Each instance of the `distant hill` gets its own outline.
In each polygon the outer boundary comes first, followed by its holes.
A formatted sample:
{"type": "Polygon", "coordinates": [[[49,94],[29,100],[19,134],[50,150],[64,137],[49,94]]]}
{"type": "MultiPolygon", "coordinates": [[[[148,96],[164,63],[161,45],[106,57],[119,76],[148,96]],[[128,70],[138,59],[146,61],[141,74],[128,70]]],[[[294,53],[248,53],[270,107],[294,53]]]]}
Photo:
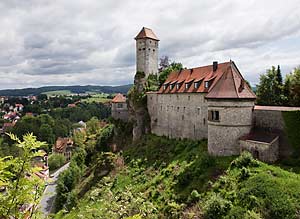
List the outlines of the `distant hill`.
{"type": "Polygon", "coordinates": [[[12,89],[0,90],[0,96],[23,96],[38,95],[42,93],[54,91],[66,91],[70,93],[81,93],[92,92],[101,93],[101,92],[110,94],[115,93],[121,93],[126,94],[132,85],[130,83],[129,85],[113,86],[95,86],[91,85],[81,86],[77,85],[73,86],[48,86],[37,88],[12,89]]]}

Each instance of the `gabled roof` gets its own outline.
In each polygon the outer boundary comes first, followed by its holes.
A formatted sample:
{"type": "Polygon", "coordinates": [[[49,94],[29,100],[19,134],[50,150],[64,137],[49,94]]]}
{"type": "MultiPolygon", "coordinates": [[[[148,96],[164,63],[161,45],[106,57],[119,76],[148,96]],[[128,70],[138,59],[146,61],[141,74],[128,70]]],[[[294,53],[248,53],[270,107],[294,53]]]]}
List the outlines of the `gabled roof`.
{"type": "Polygon", "coordinates": [[[126,102],[126,97],[120,93],[119,93],[113,98],[112,103],[122,103],[126,102]]]}
{"type": "Polygon", "coordinates": [[[184,69],[180,71],[176,72],[171,72],[161,88],[159,89],[158,93],[164,94],[177,93],[207,93],[206,98],[236,98],[255,99],[256,97],[252,90],[247,84],[237,68],[233,61],[229,61],[231,62],[220,63],[215,71],[213,71],[213,65],[204,66],[190,69],[184,69]],[[164,90],[164,85],[168,85],[173,83],[178,81],[179,86],[179,90],[175,85],[170,91],[170,86],[167,86],[164,90]],[[205,82],[208,82],[209,86],[207,89],[205,86],[205,82]],[[198,87],[196,89],[193,83],[198,83],[198,87]]]}
{"type": "Polygon", "coordinates": [[[139,33],[135,38],[135,40],[139,39],[143,39],[148,38],[158,41],[159,41],[159,40],[152,30],[149,28],[143,27],[141,31],[139,33]]]}

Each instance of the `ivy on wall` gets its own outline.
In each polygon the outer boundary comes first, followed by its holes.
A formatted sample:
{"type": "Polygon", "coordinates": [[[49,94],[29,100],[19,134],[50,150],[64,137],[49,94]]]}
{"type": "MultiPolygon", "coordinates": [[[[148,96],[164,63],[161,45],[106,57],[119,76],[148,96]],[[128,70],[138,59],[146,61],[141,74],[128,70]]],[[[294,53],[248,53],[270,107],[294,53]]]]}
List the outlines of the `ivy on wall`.
{"type": "Polygon", "coordinates": [[[294,156],[300,156],[300,111],[285,111],[287,112],[282,112],[282,115],[284,119],[285,125],[285,131],[287,134],[289,143],[291,144],[294,149],[294,156]]]}

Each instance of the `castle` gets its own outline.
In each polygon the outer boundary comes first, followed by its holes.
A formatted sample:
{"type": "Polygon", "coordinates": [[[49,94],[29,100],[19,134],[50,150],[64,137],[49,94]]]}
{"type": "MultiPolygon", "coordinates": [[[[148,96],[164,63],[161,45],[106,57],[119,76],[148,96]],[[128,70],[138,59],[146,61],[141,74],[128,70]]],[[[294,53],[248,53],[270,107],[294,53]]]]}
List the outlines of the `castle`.
{"type": "MultiPolygon", "coordinates": [[[[238,155],[241,151],[246,150],[250,151],[254,156],[264,161],[273,162],[279,158],[279,155],[288,156],[291,152],[284,130],[284,123],[281,113],[283,111],[300,110],[300,108],[255,106],[255,102],[256,96],[245,80],[234,62],[230,60],[229,62],[222,63],[214,62],[210,65],[188,69],[183,69],[177,72],[170,73],[168,77],[158,91],[154,92],[147,92],[147,107],[150,118],[151,132],[156,135],[182,139],[186,138],[195,140],[208,139],[208,151],[211,155],[220,156],[238,155]]],[[[146,77],[150,74],[158,74],[158,48],[159,40],[152,30],[144,27],[135,38],[136,42],[136,60],[137,72],[144,72],[146,77]]],[[[116,104],[121,104],[113,101],[113,115],[118,115],[121,113],[116,109],[116,104]]],[[[123,97],[123,103],[127,102],[123,97]]],[[[124,108],[122,112],[124,115],[124,108]]]]}

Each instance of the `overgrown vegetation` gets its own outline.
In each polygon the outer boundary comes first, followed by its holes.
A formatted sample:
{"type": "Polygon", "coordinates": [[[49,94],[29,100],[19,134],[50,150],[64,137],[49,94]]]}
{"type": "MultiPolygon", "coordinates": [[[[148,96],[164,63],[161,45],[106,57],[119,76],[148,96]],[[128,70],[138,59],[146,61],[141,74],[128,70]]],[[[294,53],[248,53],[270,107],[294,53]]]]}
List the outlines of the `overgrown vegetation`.
{"type": "Polygon", "coordinates": [[[300,202],[300,176],[297,174],[288,172],[277,167],[273,166],[254,160],[250,154],[251,153],[244,153],[231,164],[225,175],[221,176],[212,186],[211,191],[208,192],[199,203],[200,206],[203,210],[203,214],[204,218],[211,218],[215,219],[222,218],[248,218],[287,219],[285,218],[294,219],[299,218],[300,202]]]}
{"type": "Polygon", "coordinates": [[[19,157],[14,158],[10,156],[0,158],[0,186],[1,190],[0,195],[0,218],[26,218],[32,218],[36,213],[36,208],[40,200],[44,185],[42,180],[35,174],[40,171],[40,168],[34,167],[32,165],[32,159],[37,156],[41,156],[40,152],[35,152],[39,149],[44,146],[44,143],[37,141],[36,137],[31,134],[24,135],[22,140],[18,139],[17,137],[11,134],[10,137],[14,141],[21,152],[19,157]],[[27,208],[30,203],[33,209],[29,210],[27,208]]]}
{"type": "Polygon", "coordinates": [[[48,160],[48,164],[50,172],[51,171],[55,170],[62,166],[66,163],[66,159],[64,155],[60,154],[58,154],[54,153],[54,154],[49,155],[48,160]]]}
{"type": "Polygon", "coordinates": [[[209,188],[209,181],[223,172],[233,158],[231,157],[222,158],[217,160],[206,153],[206,141],[192,141],[186,140],[182,141],[170,140],[164,137],[159,137],[152,135],[148,135],[137,144],[128,146],[124,149],[123,154],[110,155],[112,161],[115,167],[111,174],[98,180],[97,184],[90,190],[73,210],[68,214],[64,216],[62,211],[57,217],[74,218],[78,218],[77,214],[89,218],[95,217],[102,218],[125,218],[130,216],[139,215],[143,218],[177,218],[181,216],[184,209],[189,205],[197,201],[197,194],[209,188]]]}
{"type": "Polygon", "coordinates": [[[300,202],[300,176],[270,165],[254,160],[248,152],[237,158],[231,157],[212,157],[208,155],[206,148],[206,141],[178,140],[173,140],[153,135],[146,135],[142,140],[132,145],[126,146],[122,152],[116,154],[110,153],[102,153],[92,164],[82,180],[74,189],[75,197],[79,198],[77,205],[65,212],[60,211],[56,218],[141,218],[247,218],[251,219],[258,218],[299,218],[300,202]],[[95,169],[102,167],[97,177],[95,169]]]}

